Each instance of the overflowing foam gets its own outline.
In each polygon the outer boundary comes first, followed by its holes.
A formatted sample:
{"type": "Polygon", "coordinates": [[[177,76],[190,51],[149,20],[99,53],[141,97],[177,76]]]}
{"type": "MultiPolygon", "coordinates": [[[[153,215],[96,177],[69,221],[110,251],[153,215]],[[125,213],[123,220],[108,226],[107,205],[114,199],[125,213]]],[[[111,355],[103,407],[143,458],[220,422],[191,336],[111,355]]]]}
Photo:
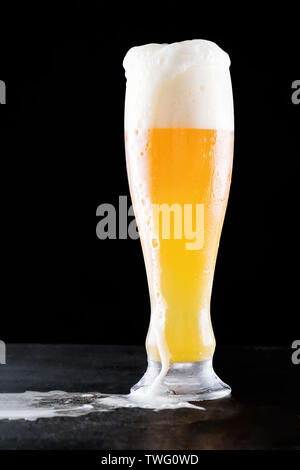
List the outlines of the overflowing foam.
{"type": "Polygon", "coordinates": [[[204,408],[200,407],[166,394],[156,395],[136,392],[126,395],[119,395],[115,394],[107,395],[99,393],[70,393],[62,391],[38,392],[28,391],[24,393],[0,394],[0,420],[22,420],[34,421],[41,418],[68,417],[77,417],[86,415],[92,413],[108,412],[120,408],[137,408],[150,409],[157,411],[165,409],[192,408],[198,410],[204,410],[204,408]]]}
{"type": "Polygon", "coordinates": [[[156,127],[180,127],[206,129],[233,130],[234,124],[231,80],[229,70],[230,60],[228,54],[213,42],[204,40],[192,40],[169,44],[150,44],[131,48],[125,57],[123,64],[126,72],[127,84],[126,94],[125,125],[126,130],[143,130],[156,127]]]}

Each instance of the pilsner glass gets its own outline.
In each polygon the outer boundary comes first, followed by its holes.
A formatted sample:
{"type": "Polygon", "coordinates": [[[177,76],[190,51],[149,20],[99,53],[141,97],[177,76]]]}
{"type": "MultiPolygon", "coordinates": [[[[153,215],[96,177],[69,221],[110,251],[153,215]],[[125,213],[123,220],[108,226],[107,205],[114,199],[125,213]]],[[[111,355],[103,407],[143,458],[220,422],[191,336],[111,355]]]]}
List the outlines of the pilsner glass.
{"type": "Polygon", "coordinates": [[[217,399],[230,393],[230,387],[222,382],[214,372],[212,362],[215,346],[215,341],[210,318],[210,301],[217,251],[227,204],[230,185],[233,153],[233,102],[228,55],[214,43],[202,39],[170,44],[150,44],[130,49],[124,60],[127,81],[125,107],[125,140],[127,169],[131,195],[140,235],[146,268],[151,304],[151,317],[146,343],[148,359],[148,368],[144,376],[132,389],[162,389],[190,400],[217,399]]]}

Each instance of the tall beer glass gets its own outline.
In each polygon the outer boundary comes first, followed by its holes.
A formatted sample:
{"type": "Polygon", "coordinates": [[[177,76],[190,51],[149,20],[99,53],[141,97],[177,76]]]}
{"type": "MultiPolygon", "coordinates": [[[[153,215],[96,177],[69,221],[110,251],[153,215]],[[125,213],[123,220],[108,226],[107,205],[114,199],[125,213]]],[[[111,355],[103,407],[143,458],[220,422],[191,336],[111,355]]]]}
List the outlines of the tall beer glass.
{"type": "Polygon", "coordinates": [[[210,318],[210,301],[216,258],[230,187],[233,152],[233,102],[228,55],[214,43],[202,39],[170,44],[150,44],[130,49],[124,60],[127,82],[125,108],[125,139],[127,168],[131,195],[140,235],[146,267],[151,303],[151,318],[146,343],[148,359],[148,368],[144,376],[131,390],[141,389],[155,391],[163,389],[191,400],[216,399],[230,393],[230,387],[222,382],[214,372],[212,362],[215,346],[215,341],[210,318]]]}

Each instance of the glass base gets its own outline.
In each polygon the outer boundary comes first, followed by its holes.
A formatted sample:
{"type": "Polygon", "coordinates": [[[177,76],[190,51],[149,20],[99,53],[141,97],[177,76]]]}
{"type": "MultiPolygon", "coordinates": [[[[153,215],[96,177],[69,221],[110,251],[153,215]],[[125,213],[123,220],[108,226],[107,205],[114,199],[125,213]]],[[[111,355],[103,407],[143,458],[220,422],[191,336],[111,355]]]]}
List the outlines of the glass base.
{"type": "MultiPolygon", "coordinates": [[[[212,359],[199,362],[171,363],[167,373],[162,383],[169,389],[171,393],[187,401],[197,401],[218,399],[230,395],[232,389],[218,377],[213,370],[212,359]]],[[[144,375],[137,384],[132,387],[130,391],[134,391],[143,387],[149,387],[161,371],[161,363],[152,360],[148,360],[148,368],[144,375]]]]}

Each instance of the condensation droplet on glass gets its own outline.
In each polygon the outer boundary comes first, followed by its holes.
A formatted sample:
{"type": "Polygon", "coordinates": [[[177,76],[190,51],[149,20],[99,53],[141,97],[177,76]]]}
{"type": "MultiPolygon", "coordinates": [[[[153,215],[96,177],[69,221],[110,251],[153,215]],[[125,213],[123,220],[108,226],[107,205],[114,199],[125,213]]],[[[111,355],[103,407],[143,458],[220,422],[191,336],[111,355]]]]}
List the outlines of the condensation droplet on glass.
{"type": "Polygon", "coordinates": [[[157,239],[153,238],[152,240],[152,244],[153,248],[156,248],[158,246],[158,242],[157,239]]]}

